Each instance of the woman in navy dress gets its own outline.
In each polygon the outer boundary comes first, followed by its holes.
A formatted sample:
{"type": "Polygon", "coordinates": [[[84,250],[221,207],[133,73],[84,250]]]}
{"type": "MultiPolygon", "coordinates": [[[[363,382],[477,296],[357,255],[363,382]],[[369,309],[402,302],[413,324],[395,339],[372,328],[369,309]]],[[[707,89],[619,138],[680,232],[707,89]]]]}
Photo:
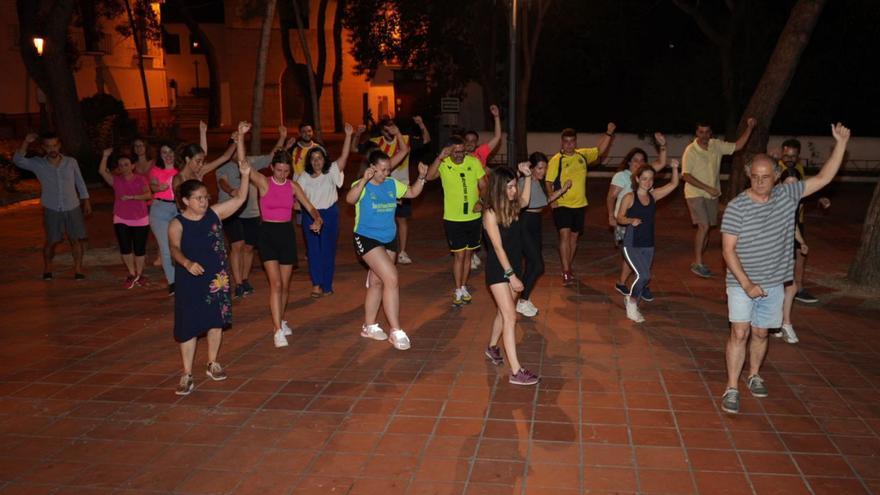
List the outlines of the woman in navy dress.
{"type": "MultiPolygon", "coordinates": [[[[213,380],[225,380],[227,375],[217,360],[223,329],[231,325],[231,305],[229,277],[222,220],[235,213],[247,198],[250,166],[244,157],[243,145],[239,144],[239,167],[242,177],[238,193],[230,199],[209,207],[209,197],[206,186],[199,180],[193,179],[182,182],[175,197],[179,197],[181,213],[169,223],[169,243],[172,257],[175,263],[175,309],[174,338],[179,343],[184,372],[175,393],[179,395],[188,395],[193,389],[192,367],[198,337],[207,334],[209,360],[205,374],[213,380]]],[[[236,140],[242,142],[241,135],[236,140]]]]}

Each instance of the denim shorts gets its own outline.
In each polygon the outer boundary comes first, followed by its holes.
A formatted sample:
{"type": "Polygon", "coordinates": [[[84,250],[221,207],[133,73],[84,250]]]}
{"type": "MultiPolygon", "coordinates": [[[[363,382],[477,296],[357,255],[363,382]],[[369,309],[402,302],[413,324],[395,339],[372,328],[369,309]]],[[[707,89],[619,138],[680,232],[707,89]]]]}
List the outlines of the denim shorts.
{"type": "Polygon", "coordinates": [[[772,328],[778,328],[782,325],[784,292],[783,285],[771,286],[773,287],[762,287],[768,296],[751,299],[740,286],[727,286],[727,293],[729,321],[735,323],[749,322],[752,327],[765,329],[772,328]]]}

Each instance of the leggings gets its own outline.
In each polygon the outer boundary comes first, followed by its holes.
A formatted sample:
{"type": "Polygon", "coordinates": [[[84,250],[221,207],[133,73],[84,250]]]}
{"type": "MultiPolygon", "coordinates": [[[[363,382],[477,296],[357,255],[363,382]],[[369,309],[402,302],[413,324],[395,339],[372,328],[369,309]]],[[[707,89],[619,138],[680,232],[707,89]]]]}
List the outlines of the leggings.
{"type": "Polygon", "coordinates": [[[654,247],[629,247],[623,246],[623,253],[625,258],[635,274],[635,278],[630,289],[630,296],[638,301],[651,278],[650,266],[651,268],[654,252],[654,247]]]}
{"type": "Polygon", "coordinates": [[[146,243],[149,230],[149,226],[131,226],[120,223],[114,223],[114,229],[119,245],[121,255],[127,255],[133,252],[136,257],[141,257],[145,255],[146,243]]]}
{"type": "Polygon", "coordinates": [[[529,299],[538,279],[544,270],[544,264],[542,252],[542,214],[540,213],[526,211],[521,214],[521,223],[523,230],[523,242],[522,246],[525,262],[525,268],[523,278],[524,289],[520,297],[525,300],[529,299]]]}
{"type": "Polygon", "coordinates": [[[150,226],[158,245],[162,262],[162,267],[168,284],[173,284],[175,280],[174,266],[172,261],[168,239],[168,227],[171,220],[175,218],[178,213],[176,205],[170,202],[155,200],[150,207],[150,226]]]}
{"type": "Polygon", "coordinates": [[[310,230],[313,220],[308,214],[302,214],[302,229],[308,255],[308,262],[310,277],[313,285],[318,286],[325,292],[332,292],[332,286],[335,269],[335,263],[339,226],[339,210],[337,204],[333,204],[330,208],[318,210],[323,223],[320,233],[316,234],[310,230]]]}

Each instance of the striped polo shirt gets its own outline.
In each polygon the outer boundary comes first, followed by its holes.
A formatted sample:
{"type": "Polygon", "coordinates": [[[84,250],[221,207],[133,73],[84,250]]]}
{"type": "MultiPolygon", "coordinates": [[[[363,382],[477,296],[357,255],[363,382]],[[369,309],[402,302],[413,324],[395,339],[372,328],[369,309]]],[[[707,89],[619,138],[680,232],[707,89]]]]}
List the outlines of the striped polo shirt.
{"type": "MultiPolygon", "coordinates": [[[[728,204],[722,220],[721,232],[737,236],[736,252],[744,270],[751,281],[765,288],[780,285],[793,278],[794,259],[792,252],[795,225],[792,219],[804,191],[804,182],[775,185],[768,201],[764,203],[759,203],[752,200],[747,191],[742,192],[728,204]]],[[[739,283],[731,272],[727,270],[726,283],[727,287],[737,287],[739,283]]]]}

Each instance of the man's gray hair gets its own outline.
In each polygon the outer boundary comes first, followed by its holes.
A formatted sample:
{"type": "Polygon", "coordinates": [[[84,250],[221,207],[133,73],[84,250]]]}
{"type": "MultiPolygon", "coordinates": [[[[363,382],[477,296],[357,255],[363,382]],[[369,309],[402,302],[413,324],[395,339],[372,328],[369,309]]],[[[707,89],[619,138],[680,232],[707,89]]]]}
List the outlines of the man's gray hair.
{"type": "Polygon", "coordinates": [[[751,168],[753,163],[758,159],[764,159],[773,164],[773,173],[781,173],[781,168],[778,161],[774,160],[766,154],[761,153],[753,156],[750,160],[745,163],[744,168],[746,175],[749,176],[751,175],[751,168]]]}

